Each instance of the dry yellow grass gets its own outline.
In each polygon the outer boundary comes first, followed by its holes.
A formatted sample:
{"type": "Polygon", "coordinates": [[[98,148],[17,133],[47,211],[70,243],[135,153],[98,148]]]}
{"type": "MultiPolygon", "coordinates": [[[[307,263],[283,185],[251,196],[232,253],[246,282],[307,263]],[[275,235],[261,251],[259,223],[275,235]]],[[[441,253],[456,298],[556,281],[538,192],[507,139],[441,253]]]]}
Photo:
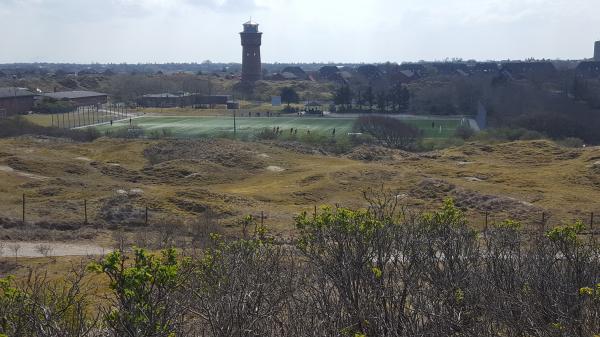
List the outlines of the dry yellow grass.
{"type": "MultiPolygon", "coordinates": [[[[396,192],[404,203],[413,209],[430,210],[438,207],[447,194],[458,198],[474,226],[481,227],[483,223],[482,203],[492,207],[491,221],[514,217],[522,219],[527,225],[536,226],[544,211],[550,218],[549,226],[576,219],[587,220],[591,211],[600,212],[596,201],[600,199],[600,148],[567,149],[548,141],[525,141],[493,145],[471,144],[434,153],[418,155],[380,149],[360,148],[345,156],[329,156],[288,149],[272,144],[239,142],[228,140],[177,142],[165,141],[100,139],[91,143],[77,143],[61,140],[24,137],[0,140],[0,217],[20,218],[21,193],[27,196],[27,218],[31,221],[82,222],[83,199],[87,199],[90,221],[102,220],[101,209],[124,191],[128,193],[123,202],[141,210],[147,204],[151,209],[151,222],[166,218],[195,221],[206,207],[215,210],[221,217],[220,224],[228,231],[240,231],[234,221],[244,215],[265,213],[266,223],[276,234],[289,235],[293,233],[293,216],[303,211],[311,211],[315,205],[336,204],[352,207],[366,206],[360,191],[383,186],[396,192]],[[198,151],[188,156],[186,151],[172,155],[177,158],[153,164],[143,151],[154,146],[162,146],[169,151],[185,150],[198,145],[198,151]],[[355,160],[366,154],[380,160],[371,161],[355,160]],[[141,194],[130,193],[141,189],[141,194]]],[[[60,275],[72,263],[81,258],[59,258],[57,264],[48,264],[47,268],[52,275],[60,275]]],[[[107,247],[114,243],[109,230],[94,230],[93,241],[107,247]]],[[[20,263],[28,267],[48,262],[44,259],[22,259],[20,263]]]]}
{"type": "MultiPolygon", "coordinates": [[[[486,195],[498,196],[533,209],[527,214],[532,222],[545,210],[554,222],[588,217],[589,212],[594,211],[600,194],[600,179],[594,165],[600,156],[599,148],[567,149],[546,141],[516,142],[491,146],[472,144],[446,150],[432,156],[394,154],[386,160],[368,162],[351,159],[347,156],[330,156],[292,151],[274,145],[223,140],[202,143],[202,151],[212,151],[212,158],[179,158],[154,165],[143,155],[145,149],[162,141],[138,140],[133,141],[102,139],[87,144],[45,139],[20,138],[0,140],[0,198],[0,216],[19,219],[21,194],[25,193],[28,203],[27,218],[33,221],[82,221],[83,199],[88,200],[88,210],[91,221],[98,220],[100,211],[107,201],[120,193],[141,190],[135,197],[128,197],[132,205],[140,209],[149,204],[154,220],[161,216],[170,216],[192,221],[206,207],[218,210],[225,224],[233,224],[236,219],[245,214],[259,214],[263,210],[268,217],[267,221],[276,231],[287,232],[292,228],[294,215],[322,204],[337,204],[354,207],[364,206],[361,190],[383,186],[408,196],[402,200],[413,207],[430,209],[441,203],[444,194],[432,189],[433,197],[423,197],[421,189],[428,189],[431,185],[420,185],[425,179],[437,179],[446,182],[465,195],[462,205],[475,220],[475,225],[481,225],[482,211],[476,204],[486,195]],[[246,157],[236,158],[236,152],[242,147],[246,157]]],[[[512,216],[509,202],[505,208],[492,214],[497,218],[512,216]]]]}

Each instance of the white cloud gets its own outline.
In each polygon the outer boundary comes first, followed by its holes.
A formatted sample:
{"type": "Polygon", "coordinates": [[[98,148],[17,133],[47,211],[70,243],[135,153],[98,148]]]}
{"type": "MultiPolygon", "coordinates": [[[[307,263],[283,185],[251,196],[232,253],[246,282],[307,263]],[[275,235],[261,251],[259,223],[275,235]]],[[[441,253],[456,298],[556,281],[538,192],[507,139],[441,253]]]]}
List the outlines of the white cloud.
{"type": "Polygon", "coordinates": [[[4,35],[0,62],[44,60],[91,62],[200,61],[206,59],[218,61],[239,61],[240,50],[238,33],[242,23],[251,16],[260,23],[264,34],[263,54],[266,61],[397,61],[456,57],[486,59],[545,57],[579,58],[588,57],[594,39],[600,39],[600,30],[589,29],[599,25],[596,16],[600,9],[598,0],[284,0],[0,0],[0,30],[13,33],[4,35]]]}

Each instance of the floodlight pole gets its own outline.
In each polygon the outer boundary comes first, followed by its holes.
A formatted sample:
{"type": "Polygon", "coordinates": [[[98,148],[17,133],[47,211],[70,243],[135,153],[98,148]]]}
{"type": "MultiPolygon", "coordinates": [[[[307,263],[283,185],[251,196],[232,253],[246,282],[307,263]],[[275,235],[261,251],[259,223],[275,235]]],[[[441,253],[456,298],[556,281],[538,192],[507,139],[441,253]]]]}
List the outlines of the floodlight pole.
{"type": "Polygon", "coordinates": [[[234,134],[235,136],[237,131],[236,128],[237,130],[236,123],[236,113],[237,109],[234,109],[233,115],[234,129],[234,134]]]}

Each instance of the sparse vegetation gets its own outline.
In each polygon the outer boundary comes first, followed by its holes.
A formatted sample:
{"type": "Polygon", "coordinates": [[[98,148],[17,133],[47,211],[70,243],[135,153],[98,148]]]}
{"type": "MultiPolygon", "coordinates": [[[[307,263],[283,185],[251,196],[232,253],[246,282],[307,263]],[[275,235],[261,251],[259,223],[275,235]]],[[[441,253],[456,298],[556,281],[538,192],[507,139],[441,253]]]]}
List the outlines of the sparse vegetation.
{"type": "Polygon", "coordinates": [[[518,222],[510,220],[497,223],[479,235],[469,224],[468,218],[448,198],[439,210],[425,214],[406,212],[394,193],[367,191],[364,196],[369,208],[356,210],[338,207],[324,207],[315,213],[303,213],[295,218],[298,236],[291,244],[282,245],[253,217],[246,218],[253,235],[228,240],[217,234],[211,234],[212,244],[198,255],[182,256],[170,248],[157,255],[138,249],[129,254],[119,250],[90,265],[88,269],[107,278],[109,287],[102,298],[94,298],[81,272],[72,271],[66,282],[46,282],[44,278],[35,277],[20,281],[9,278],[0,280],[0,332],[12,336],[46,336],[48,327],[62,336],[234,336],[249,335],[272,336],[320,336],[343,335],[379,336],[452,335],[462,330],[476,335],[589,336],[600,329],[598,297],[600,266],[598,245],[590,245],[581,237],[584,226],[581,222],[554,228],[546,232],[524,230],[518,222]],[[97,301],[103,306],[100,317],[95,317],[91,305],[97,301]]]}

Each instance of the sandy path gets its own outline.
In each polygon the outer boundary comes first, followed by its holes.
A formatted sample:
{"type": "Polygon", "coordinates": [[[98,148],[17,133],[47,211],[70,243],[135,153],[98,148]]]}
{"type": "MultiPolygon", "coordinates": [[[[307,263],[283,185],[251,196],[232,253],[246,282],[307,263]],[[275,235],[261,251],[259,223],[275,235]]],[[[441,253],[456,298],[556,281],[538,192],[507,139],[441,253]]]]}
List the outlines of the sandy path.
{"type": "Polygon", "coordinates": [[[111,249],[89,244],[50,242],[14,242],[0,241],[0,248],[3,247],[0,251],[0,257],[14,257],[15,253],[13,248],[16,244],[20,247],[17,252],[17,257],[43,257],[44,255],[40,253],[38,248],[42,245],[49,247],[49,252],[46,256],[54,256],[58,257],[63,256],[78,256],[99,255],[103,255],[110,252],[111,249]]]}

